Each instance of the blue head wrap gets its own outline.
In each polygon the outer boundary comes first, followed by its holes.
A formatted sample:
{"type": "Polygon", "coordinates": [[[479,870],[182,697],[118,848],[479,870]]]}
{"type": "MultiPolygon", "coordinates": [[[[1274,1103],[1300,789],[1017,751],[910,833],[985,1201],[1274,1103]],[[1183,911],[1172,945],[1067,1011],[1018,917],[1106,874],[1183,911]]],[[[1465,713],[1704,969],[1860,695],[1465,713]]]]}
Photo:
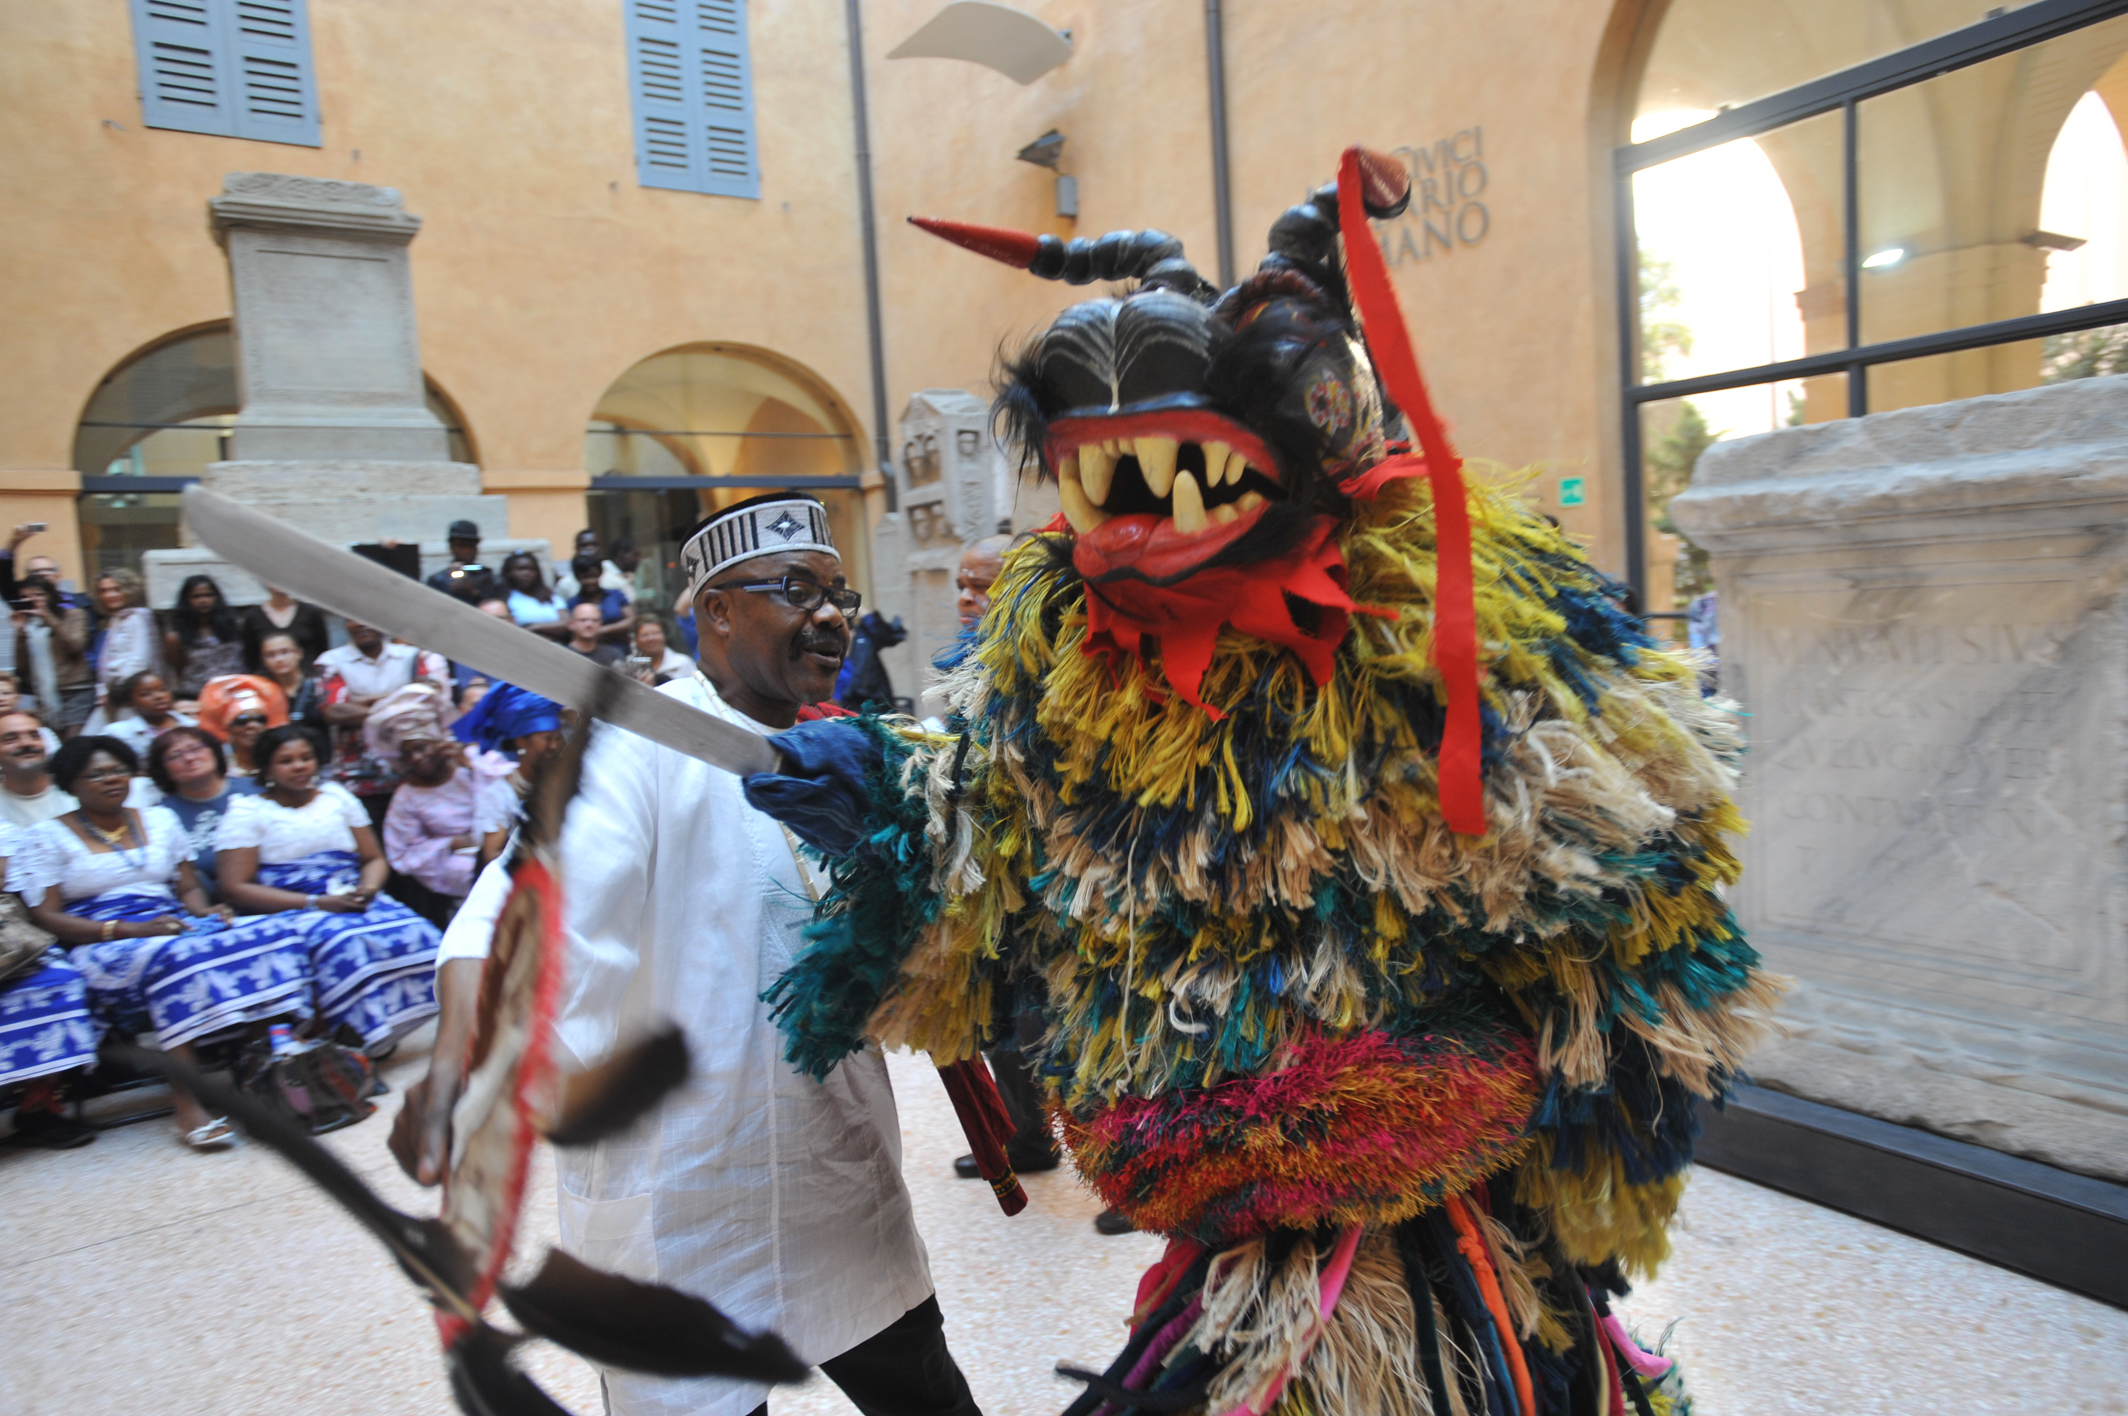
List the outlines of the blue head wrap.
{"type": "Polygon", "coordinates": [[[492,751],[506,749],[510,740],[538,732],[558,730],[561,726],[561,710],[555,702],[510,684],[497,683],[473,707],[452,726],[452,733],[458,740],[492,751]]]}

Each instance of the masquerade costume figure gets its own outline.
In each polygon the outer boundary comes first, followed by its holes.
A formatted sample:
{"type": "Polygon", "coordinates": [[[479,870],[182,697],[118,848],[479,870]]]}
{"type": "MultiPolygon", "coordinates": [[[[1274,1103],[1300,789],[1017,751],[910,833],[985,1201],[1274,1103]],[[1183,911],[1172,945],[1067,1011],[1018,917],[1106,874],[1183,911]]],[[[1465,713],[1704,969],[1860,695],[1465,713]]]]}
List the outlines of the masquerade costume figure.
{"type": "Polygon", "coordinates": [[[1032,468],[1057,481],[1065,516],[1008,556],[987,612],[945,663],[951,730],[928,735],[901,719],[803,725],[774,739],[787,771],[748,778],[749,796],[831,856],[834,881],[803,954],[771,991],[793,1061],[830,1079],[855,1049],[908,1044],[948,1064],[982,1048],[999,995],[1039,981],[1047,1033],[1038,1058],[1066,1144],[1101,1198],[1171,1244],[1141,1285],[1129,1345],[1069,1410],[1526,1416],[1683,1408],[1670,1362],[1636,1348],[1607,1306],[1630,1272],[1652,1272],[1692,1154],[1694,1098],[1721,1099],[1776,993],[1719,897],[1734,876],[1736,715],[1700,694],[1691,665],[1654,647],[1576,546],[1509,496],[1471,486],[1430,405],[1367,218],[1395,216],[1410,197],[1402,164],[1352,149],[1337,181],[1278,219],[1259,271],[1221,294],[1162,232],[1120,232],[1089,242],[924,221],[927,230],[1048,279],[1136,283],[1067,310],[1006,370],[997,410],[1032,468]]]}

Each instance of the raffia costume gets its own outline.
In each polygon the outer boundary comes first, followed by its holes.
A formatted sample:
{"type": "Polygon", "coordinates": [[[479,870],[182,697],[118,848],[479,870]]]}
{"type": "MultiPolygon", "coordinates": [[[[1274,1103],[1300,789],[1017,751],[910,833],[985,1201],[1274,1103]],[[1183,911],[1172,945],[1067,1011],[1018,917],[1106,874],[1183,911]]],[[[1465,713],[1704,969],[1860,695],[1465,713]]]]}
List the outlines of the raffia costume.
{"type": "Polygon", "coordinates": [[[1400,211],[1409,182],[1398,164],[1353,150],[1340,180],[1280,219],[1259,272],[1220,295],[1160,232],[1121,233],[1090,243],[932,222],[929,230],[1051,278],[1137,280],[1127,292],[1070,308],[1008,370],[999,410],[1033,466],[1058,481],[1066,517],[1009,553],[987,614],[947,666],[953,731],[928,736],[901,719],[801,727],[787,744],[796,781],[866,734],[865,814],[802,956],[772,992],[796,1063],[821,1076],[868,1040],[971,1058],[1004,991],[1045,1000],[1044,1072],[1070,1153],[1102,1198],[1172,1244],[1142,1284],[1129,1347],[1072,1408],[1230,1413],[1601,1413],[1682,1407],[1669,1362],[1633,1347],[1606,1301],[1661,1260],[1696,1128],[1692,1099],[1720,1100],[1774,993],[1719,895],[1734,877],[1736,714],[1702,696],[1691,665],[1651,645],[1577,547],[1506,494],[1470,487],[1427,402],[1366,218],[1400,211]]]}

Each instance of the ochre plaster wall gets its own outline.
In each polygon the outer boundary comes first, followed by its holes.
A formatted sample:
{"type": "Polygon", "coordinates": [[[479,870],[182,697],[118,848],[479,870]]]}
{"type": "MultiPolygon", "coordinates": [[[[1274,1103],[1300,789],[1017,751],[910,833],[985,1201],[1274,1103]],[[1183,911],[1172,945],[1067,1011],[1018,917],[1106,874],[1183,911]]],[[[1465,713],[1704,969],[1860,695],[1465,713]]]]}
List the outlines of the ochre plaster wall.
{"type": "MultiPolygon", "coordinates": [[[[1464,132],[1463,151],[1482,143],[1487,230],[1479,241],[1392,269],[1438,403],[1466,457],[1542,469],[1528,491],[1617,570],[1616,335],[1606,170],[1617,72],[1638,5],[1620,14],[1593,0],[1534,0],[1511,9],[1373,0],[1316,8],[1278,0],[1231,0],[1224,6],[1237,274],[1253,270],[1276,215],[1332,175],[1345,145],[1422,148],[1464,132]],[[1560,508],[1558,482],[1584,477],[1588,503],[1560,508]]],[[[1000,340],[1015,341],[1094,289],[1048,284],[955,250],[901,222],[912,212],[1091,238],[1114,228],[1156,226],[1182,238],[1201,271],[1217,269],[1203,7],[1059,0],[1025,6],[1074,38],[1072,59],[1026,88],[975,64],[883,57],[938,8],[934,0],[879,0],[866,8],[885,286],[890,408],[923,387],[986,388],[1000,340]],[[1067,135],[1061,169],[1079,177],[1080,217],[1056,218],[1050,172],[1013,159],[1018,148],[1053,127],[1067,135]]]]}
{"type": "Polygon", "coordinates": [[[447,6],[404,0],[313,0],[310,8],[324,147],[313,149],[148,129],[141,123],[130,20],[125,0],[70,0],[64,5],[8,6],[0,20],[0,143],[8,154],[0,180],[9,217],[0,238],[0,486],[70,466],[73,426],[96,383],[131,352],[173,329],[229,315],[227,263],[209,234],[205,205],[229,171],[262,170],[364,181],[398,188],[426,225],[411,250],[424,367],[464,413],[492,488],[513,493],[512,534],[549,535],[560,545],[583,523],[582,433],[601,392],[635,362],[672,345],[718,340],[768,347],[812,371],[853,411],[870,410],[843,6],[833,0],[775,0],[750,7],[764,196],[753,202],[637,186],[620,0],[470,0],[447,6]]]}

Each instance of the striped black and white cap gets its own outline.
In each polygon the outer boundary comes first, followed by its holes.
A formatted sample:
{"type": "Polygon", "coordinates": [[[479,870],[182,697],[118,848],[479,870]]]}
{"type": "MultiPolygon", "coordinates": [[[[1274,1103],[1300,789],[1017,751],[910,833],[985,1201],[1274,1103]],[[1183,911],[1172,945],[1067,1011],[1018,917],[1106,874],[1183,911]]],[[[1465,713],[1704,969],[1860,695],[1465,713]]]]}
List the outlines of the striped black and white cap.
{"type": "Polygon", "coordinates": [[[786,491],[753,498],[716,512],[698,525],[681,548],[681,564],[692,598],[706,582],[730,566],[761,555],[785,551],[816,551],[840,558],[832,539],[826,508],[816,499],[786,491]]]}

